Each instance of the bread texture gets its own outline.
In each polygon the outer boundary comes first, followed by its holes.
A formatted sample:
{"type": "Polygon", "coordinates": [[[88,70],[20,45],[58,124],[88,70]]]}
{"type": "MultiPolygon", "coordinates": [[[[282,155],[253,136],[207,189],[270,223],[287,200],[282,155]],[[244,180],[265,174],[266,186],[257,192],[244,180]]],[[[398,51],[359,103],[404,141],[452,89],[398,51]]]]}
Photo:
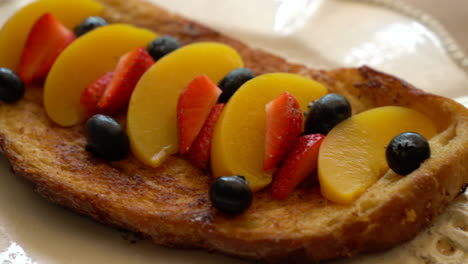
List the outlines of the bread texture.
{"type": "Polygon", "coordinates": [[[468,109],[449,99],[426,93],[399,79],[368,67],[327,71],[313,70],[260,50],[249,47],[239,41],[141,0],[99,0],[105,7],[105,18],[112,22],[130,23],[179,38],[184,44],[200,41],[217,41],[229,44],[241,54],[246,66],[258,74],[270,72],[288,72],[300,74],[321,82],[332,92],[341,94],[349,100],[355,113],[380,106],[395,105],[410,107],[427,115],[437,126],[438,134],[430,140],[432,156],[418,169],[404,178],[389,171],[350,206],[334,204],[321,196],[317,182],[308,181],[284,201],[271,200],[269,188],[255,194],[251,208],[239,216],[228,216],[211,207],[207,193],[212,179],[208,172],[197,169],[180,157],[172,156],[160,167],[154,169],[144,165],[132,156],[122,161],[107,163],[93,157],[85,151],[85,139],[82,125],[69,128],[58,127],[48,118],[42,105],[42,88],[28,87],[25,98],[14,104],[0,104],[0,148],[10,161],[14,172],[32,182],[37,192],[50,201],[91,217],[100,222],[144,234],[160,245],[179,248],[202,248],[221,252],[235,256],[272,262],[304,263],[387,249],[412,238],[437,215],[461,192],[468,182],[468,109]]]}

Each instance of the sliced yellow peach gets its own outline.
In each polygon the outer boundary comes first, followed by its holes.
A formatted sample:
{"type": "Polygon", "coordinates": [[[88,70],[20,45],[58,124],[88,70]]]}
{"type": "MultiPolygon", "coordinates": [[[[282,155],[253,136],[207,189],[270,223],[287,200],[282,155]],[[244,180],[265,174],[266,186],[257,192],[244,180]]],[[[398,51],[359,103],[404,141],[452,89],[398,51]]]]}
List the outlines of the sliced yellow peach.
{"type": "Polygon", "coordinates": [[[347,204],[355,200],[383,175],[388,169],[385,154],[385,150],[392,138],[403,132],[416,132],[422,134],[427,140],[436,134],[436,129],[432,121],[422,114],[412,109],[394,106],[387,106],[372,109],[356,115],[344,121],[331,130],[323,142],[319,153],[318,172],[322,194],[328,199],[336,203],[347,204]]]}
{"type": "Polygon", "coordinates": [[[13,15],[6,23],[3,27],[0,33],[0,67],[6,67],[16,71],[28,35],[32,26],[37,20],[40,17],[47,12],[51,13],[70,29],[72,29],[88,16],[100,16],[103,10],[102,5],[93,0],[41,0],[32,3],[26,6],[13,15]]]}
{"type": "Polygon", "coordinates": [[[122,24],[115,24],[98,28],[84,35],[76,40],[62,52],[52,67],[46,80],[44,92],[44,105],[48,115],[53,121],[62,126],[72,126],[80,123],[85,120],[87,116],[85,108],[80,103],[80,98],[81,94],[86,87],[105,73],[111,71],[115,68],[120,57],[127,52],[138,47],[146,45],[158,35],[148,30],[122,24]]]}
{"type": "Polygon", "coordinates": [[[227,45],[219,43],[202,42],[183,47],[165,56],[155,63],[142,77],[136,87],[130,101],[127,120],[127,129],[130,140],[132,152],[136,157],[147,165],[157,167],[167,157],[178,152],[178,136],[176,125],[176,109],[178,98],[183,89],[198,75],[205,74],[216,83],[232,70],[243,66],[242,59],[236,51],[227,45]]]}
{"type": "Polygon", "coordinates": [[[211,164],[213,175],[217,177],[232,175],[240,175],[245,177],[253,191],[257,191],[268,185],[272,179],[272,173],[263,171],[263,165],[266,115],[265,110],[265,105],[285,91],[289,92],[296,97],[300,104],[301,109],[305,112],[308,103],[326,94],[326,88],[320,83],[298,75],[286,73],[272,73],[259,76],[245,83],[231,98],[225,107],[216,127],[212,143],[211,164]]]}

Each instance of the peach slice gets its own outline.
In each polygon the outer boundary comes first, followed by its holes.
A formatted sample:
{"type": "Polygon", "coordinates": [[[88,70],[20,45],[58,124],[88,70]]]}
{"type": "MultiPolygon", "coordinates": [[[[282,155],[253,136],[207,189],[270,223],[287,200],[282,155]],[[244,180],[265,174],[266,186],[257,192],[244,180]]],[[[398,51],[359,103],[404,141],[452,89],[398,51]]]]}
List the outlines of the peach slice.
{"type": "Polygon", "coordinates": [[[68,28],[72,29],[88,16],[100,16],[103,10],[102,5],[93,0],[41,0],[32,3],[21,9],[10,18],[3,27],[0,33],[0,67],[6,67],[16,71],[18,67],[19,62],[27,37],[32,26],[41,16],[48,12],[53,14],[57,18],[68,28]]]}
{"type": "Polygon", "coordinates": [[[320,83],[298,75],[286,73],[271,73],[259,76],[245,83],[233,96],[227,104],[217,124],[212,142],[211,163],[212,172],[215,177],[234,175],[240,175],[245,177],[253,191],[257,191],[270,184],[272,177],[272,172],[264,172],[263,165],[266,118],[265,105],[286,91],[292,94],[299,102],[302,111],[306,111],[308,103],[319,98],[327,93],[327,89],[320,83]]]}
{"type": "Polygon", "coordinates": [[[224,44],[207,42],[201,42],[183,47],[165,56],[155,63],[141,78],[132,95],[128,111],[127,122],[127,129],[133,154],[141,161],[150,166],[156,167],[162,163],[167,156],[178,152],[178,136],[176,124],[176,107],[179,96],[183,89],[198,75],[205,74],[215,83],[219,82],[225,75],[234,69],[243,66],[242,59],[234,49],[224,44]]]}
{"type": "Polygon", "coordinates": [[[395,106],[387,106],[369,110],[356,115],[344,121],[331,130],[322,144],[319,155],[318,168],[318,173],[322,194],[331,201],[342,204],[350,203],[359,197],[364,191],[381,177],[388,169],[385,154],[385,150],[391,139],[401,133],[410,131],[422,134],[427,140],[436,134],[436,129],[432,121],[422,114],[412,109],[395,106]]]}
{"type": "Polygon", "coordinates": [[[44,105],[48,115],[53,121],[62,126],[72,126],[82,122],[87,118],[86,110],[80,103],[80,98],[81,94],[86,87],[105,73],[111,71],[115,68],[120,57],[127,52],[141,46],[145,46],[158,35],[148,30],[122,24],[114,24],[95,29],[79,38],[63,51],[52,67],[46,80],[44,92],[44,105]]]}

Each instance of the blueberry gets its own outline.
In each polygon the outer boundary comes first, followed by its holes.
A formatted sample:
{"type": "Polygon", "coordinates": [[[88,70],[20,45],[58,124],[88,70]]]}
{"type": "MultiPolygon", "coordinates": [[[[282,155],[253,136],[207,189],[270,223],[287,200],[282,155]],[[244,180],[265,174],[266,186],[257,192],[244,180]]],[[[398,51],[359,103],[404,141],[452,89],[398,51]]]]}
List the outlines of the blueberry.
{"type": "Polygon", "coordinates": [[[239,214],[243,212],[249,208],[252,202],[252,193],[247,182],[244,177],[240,176],[225,176],[216,179],[212,184],[210,188],[210,199],[214,207],[220,211],[229,214],[234,215],[239,214]]]}
{"type": "Polygon", "coordinates": [[[148,53],[152,56],[155,61],[159,60],[160,58],[173,51],[181,47],[181,45],[177,39],[170,36],[164,35],[155,39],[151,42],[148,44],[147,49],[148,53]]]}
{"type": "Polygon", "coordinates": [[[0,100],[1,100],[7,103],[13,103],[21,99],[24,95],[24,85],[21,79],[11,70],[7,68],[0,67],[0,100]]]}
{"type": "Polygon", "coordinates": [[[395,172],[401,175],[406,175],[412,172],[420,167],[421,163],[430,157],[431,154],[429,142],[421,135],[417,133],[413,132],[406,132],[399,135],[392,139],[388,146],[386,150],[386,156],[387,162],[390,168],[395,172]]]}
{"type": "Polygon", "coordinates": [[[305,128],[304,134],[317,134],[317,133],[325,135],[335,126],[342,121],[350,117],[352,113],[351,106],[347,100],[343,96],[336,94],[331,93],[324,96],[318,100],[314,102],[310,106],[306,115],[305,128]]]}
{"type": "Polygon", "coordinates": [[[239,68],[230,72],[220,81],[218,85],[222,92],[221,96],[219,98],[218,103],[226,103],[237,90],[246,82],[255,77],[255,74],[250,70],[246,68],[239,68]]]}
{"type": "Polygon", "coordinates": [[[87,141],[86,150],[97,157],[109,161],[121,160],[126,157],[129,151],[129,140],[127,135],[119,123],[111,117],[99,114],[97,114],[89,119],[86,124],[86,137],[87,141]]]}
{"type": "Polygon", "coordinates": [[[82,21],[76,28],[75,26],[74,32],[77,37],[81,36],[95,29],[96,28],[103,26],[108,25],[107,21],[101,17],[95,16],[91,16],[82,21]]]}

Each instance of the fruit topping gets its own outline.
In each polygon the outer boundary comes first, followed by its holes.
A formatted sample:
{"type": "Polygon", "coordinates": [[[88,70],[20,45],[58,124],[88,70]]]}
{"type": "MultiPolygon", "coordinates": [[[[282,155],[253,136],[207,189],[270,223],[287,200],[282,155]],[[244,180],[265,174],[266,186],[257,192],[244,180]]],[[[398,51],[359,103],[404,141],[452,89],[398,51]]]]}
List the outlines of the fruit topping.
{"type": "Polygon", "coordinates": [[[220,97],[219,100],[220,103],[226,103],[239,88],[246,82],[255,77],[255,75],[250,69],[244,68],[238,68],[228,73],[218,84],[220,88],[223,92],[220,97]]]}
{"type": "Polygon", "coordinates": [[[221,91],[206,75],[200,75],[193,79],[182,92],[179,97],[177,107],[177,124],[179,139],[179,153],[184,154],[189,151],[190,147],[202,128],[209,115],[211,110],[216,103],[221,91]]]}
{"type": "Polygon", "coordinates": [[[188,154],[188,158],[191,162],[191,163],[197,167],[204,169],[208,168],[210,158],[212,141],[213,133],[214,135],[215,126],[224,108],[224,104],[216,104],[212,109],[206,121],[197,137],[190,148],[188,154]]]}
{"type": "Polygon", "coordinates": [[[24,93],[24,85],[21,79],[11,70],[7,68],[0,67],[0,100],[9,103],[13,103],[19,100],[23,97],[24,93]]]}
{"type": "Polygon", "coordinates": [[[243,212],[249,208],[252,202],[252,193],[247,182],[244,177],[240,176],[224,176],[215,180],[211,185],[209,195],[211,201],[213,206],[220,211],[228,214],[235,215],[239,214],[243,212]]]}
{"type": "Polygon", "coordinates": [[[98,15],[102,13],[104,7],[96,1],[92,0],[41,0],[39,1],[23,1],[26,2],[32,2],[21,9],[11,16],[0,31],[0,67],[5,67],[17,71],[20,59],[22,53],[29,33],[32,27],[37,20],[46,13],[51,13],[68,28],[72,28],[78,24],[84,19],[89,16],[98,15]]]}
{"type": "Polygon", "coordinates": [[[269,73],[257,77],[245,83],[232,97],[226,105],[216,127],[212,143],[211,166],[214,178],[229,175],[243,175],[248,181],[252,191],[257,191],[267,186],[271,183],[273,171],[264,171],[265,138],[266,134],[266,118],[265,105],[286,91],[293,95],[298,101],[302,111],[306,110],[308,102],[315,100],[326,94],[327,90],[322,84],[302,76],[288,73],[269,73]]]}
{"type": "Polygon", "coordinates": [[[62,126],[73,126],[85,121],[88,117],[87,110],[80,102],[81,96],[84,90],[91,84],[106,73],[114,70],[121,56],[126,53],[138,47],[144,46],[150,41],[156,37],[155,33],[145,29],[123,24],[113,24],[106,26],[97,28],[77,39],[66,49],[62,53],[57,59],[47,77],[44,89],[44,106],[48,115],[52,121],[62,126]]]}
{"type": "Polygon", "coordinates": [[[98,112],[111,115],[117,114],[120,111],[124,110],[128,104],[132,93],[137,83],[141,77],[154,63],[154,61],[145,48],[139,47],[124,55],[120,59],[117,65],[112,79],[103,94],[98,103],[98,112]]]}
{"type": "Polygon", "coordinates": [[[420,167],[421,163],[430,157],[431,153],[430,146],[427,140],[421,135],[417,133],[411,132],[406,132],[399,135],[392,139],[388,146],[386,150],[386,156],[387,162],[390,168],[395,172],[401,175],[405,175],[409,174],[420,167]]]}
{"type": "Polygon", "coordinates": [[[311,134],[300,137],[295,143],[291,152],[288,153],[275,174],[272,184],[272,199],[282,200],[286,198],[294,189],[300,183],[308,176],[312,174],[317,168],[318,158],[320,146],[325,137],[324,135],[318,134],[311,134]]]}
{"type": "Polygon", "coordinates": [[[74,28],[74,32],[77,37],[79,37],[99,27],[103,26],[108,25],[108,23],[104,18],[97,16],[92,16],[88,17],[84,20],[77,26],[74,28]]]}
{"type": "Polygon", "coordinates": [[[234,49],[222,43],[206,42],[199,42],[182,47],[174,51],[158,60],[142,77],[132,95],[128,109],[127,122],[127,129],[130,139],[132,152],[139,160],[148,165],[154,167],[158,166],[170,155],[178,153],[179,140],[177,128],[177,105],[180,94],[194,78],[202,74],[206,75],[215,83],[232,70],[243,65],[242,59],[234,49]]]}
{"type": "Polygon", "coordinates": [[[385,155],[385,149],[392,138],[403,132],[412,131],[422,134],[426,138],[430,138],[436,134],[436,129],[432,121],[422,114],[409,108],[394,106],[386,106],[369,110],[355,115],[339,124],[331,130],[322,144],[319,154],[318,173],[322,194],[328,199],[337,203],[347,204],[354,201],[382,176],[388,171],[388,167],[385,155]]]}
{"type": "Polygon", "coordinates": [[[351,106],[347,100],[343,96],[336,94],[331,93],[324,96],[311,104],[307,113],[304,130],[305,130],[304,134],[321,134],[326,135],[334,127],[339,123],[344,120],[350,117],[352,113],[351,106]]]}
{"type": "Polygon", "coordinates": [[[109,161],[113,161],[120,160],[126,157],[129,151],[129,142],[128,137],[122,127],[117,121],[110,117],[105,115],[97,114],[90,118],[86,123],[86,137],[87,141],[86,150],[97,157],[109,161]]]}
{"type": "Polygon", "coordinates": [[[283,92],[280,96],[265,105],[266,115],[266,128],[265,142],[264,165],[264,170],[269,171],[274,170],[285,155],[293,146],[302,131],[303,123],[303,115],[299,103],[295,97],[288,92],[283,92]]]}
{"type": "Polygon", "coordinates": [[[27,39],[20,61],[18,70],[18,74],[25,84],[30,84],[37,81],[43,81],[47,75],[54,62],[61,52],[75,39],[75,35],[50,13],[46,13],[34,24],[27,39]]]}
{"type": "Polygon", "coordinates": [[[173,37],[165,35],[164,35],[155,39],[148,44],[147,49],[147,50],[151,56],[152,56],[155,61],[159,60],[160,58],[177,49],[181,47],[181,45],[177,39],[173,37]]]}
{"type": "Polygon", "coordinates": [[[88,116],[90,117],[98,113],[98,109],[97,105],[105,90],[111,81],[114,75],[114,72],[108,72],[95,81],[84,90],[81,96],[80,101],[82,105],[86,108],[88,116]]]}

